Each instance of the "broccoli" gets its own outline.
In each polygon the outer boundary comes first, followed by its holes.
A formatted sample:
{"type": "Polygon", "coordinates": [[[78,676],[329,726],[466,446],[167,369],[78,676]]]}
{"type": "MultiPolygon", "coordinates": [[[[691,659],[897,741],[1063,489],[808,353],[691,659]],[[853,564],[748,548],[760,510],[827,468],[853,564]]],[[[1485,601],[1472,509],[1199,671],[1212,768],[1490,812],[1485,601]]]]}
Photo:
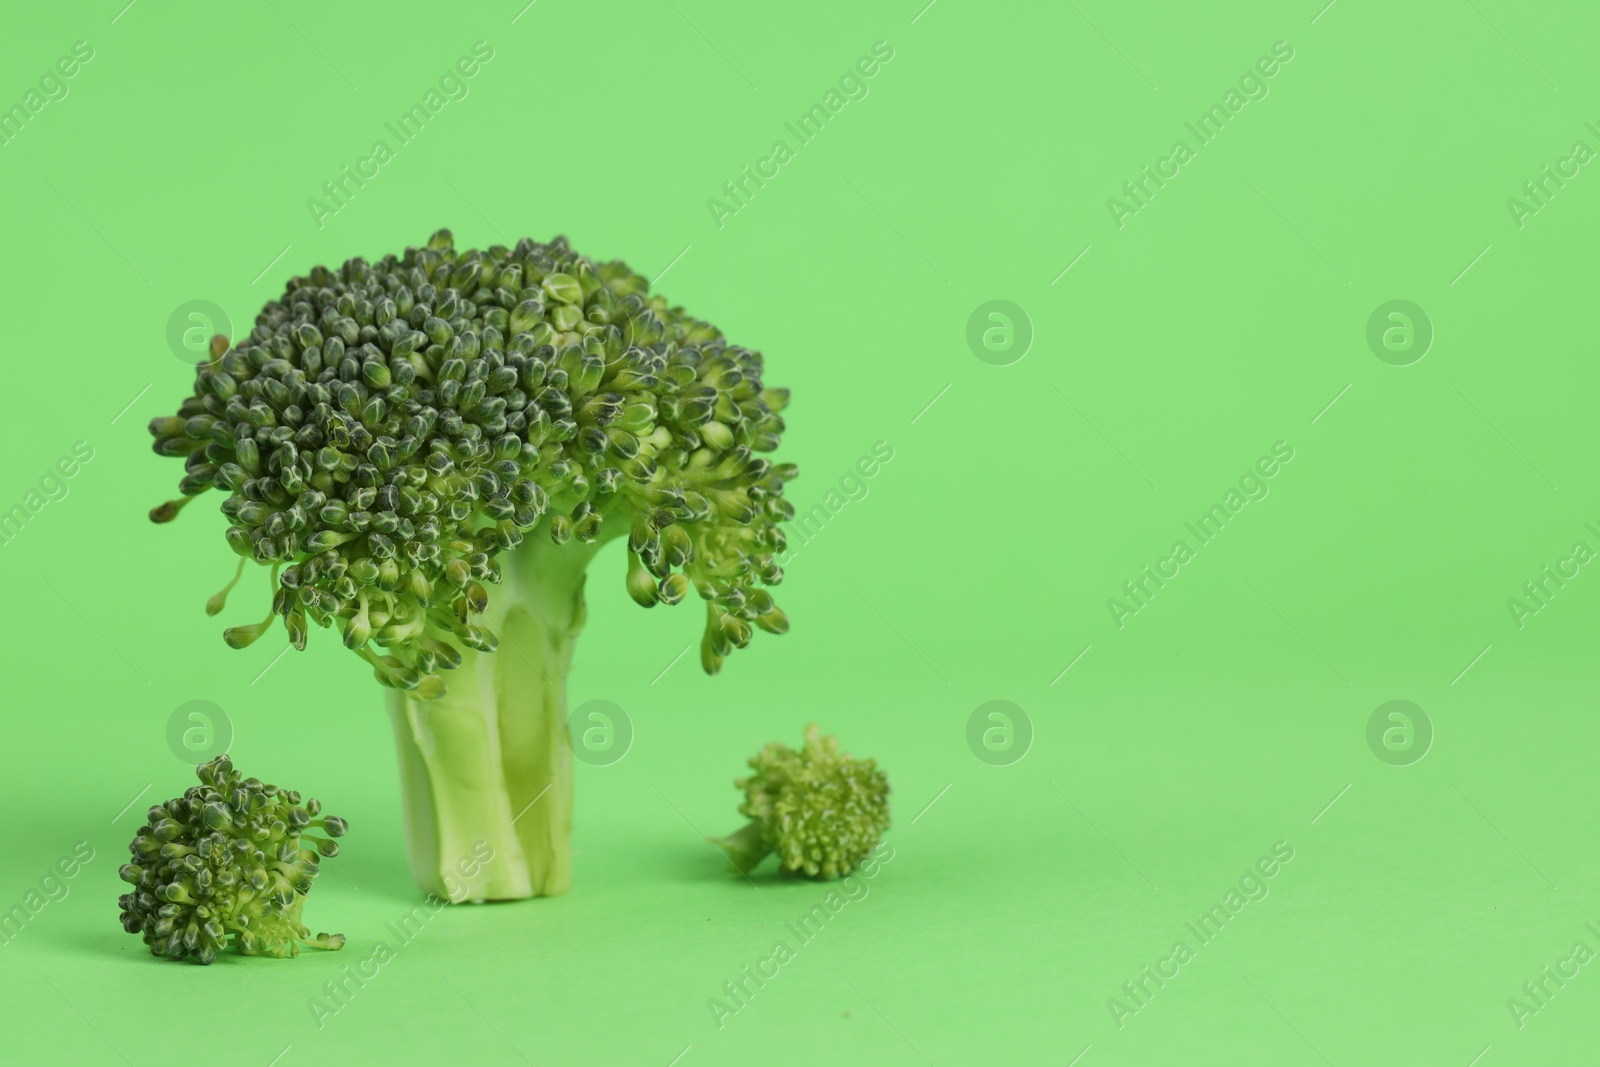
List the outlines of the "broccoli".
{"type": "Polygon", "coordinates": [[[322,815],[319,801],[310,798],[302,807],[300,793],[240,776],[225,754],[197,768],[201,786],[189,788],[183,796],[149,809],[148,820],[129,847],[135,860],[119,868],[120,877],[137,889],[120,897],[121,919],[125,931],[142,935],[153,955],[210,964],[231,942],[243,955],[298,956],[300,944],[335,951],[346,943],[343,934],[318,933],[314,938],[300,920],[302,907],[319,869],[318,856],[335,857],[340,849],[334,839],[348,832],[345,819],[322,815]],[[321,830],[327,837],[310,836],[307,830],[321,830]]]}
{"type": "Polygon", "coordinates": [[[233,582],[206,605],[216,615],[250,560],[271,568],[272,605],[263,621],[226,630],[228,645],[246,647],[281,619],[291,645],[302,650],[312,626],[335,628],[389,690],[413,875],[424,890],[452,900],[496,900],[562,893],[570,884],[571,764],[564,695],[575,640],[583,626],[585,569],[604,542],[627,538],[626,590],[642,606],[680,603],[692,587],[706,603],[701,664],[711,674],[759,628],[782,634],[790,624],[765,587],[781,581],[782,522],[794,514],[781,492],[798,468],[759,456],[778,448],[788,390],[763,387],[761,354],[726,342],[718,329],[649,294],[646,280],[619,261],[599,263],[574,253],[564,238],[457,252],[450,231],[439,230],[424,247],[293,278],[237,345],[219,335],[177,415],[151,422],[157,454],[187,457],[180,497],[151,511],[163,523],[212,486],[222,489],[227,541],[240,558],[233,582]],[[469,863],[487,845],[495,862],[469,863]]]}
{"type": "Polygon", "coordinates": [[[730,836],[710,839],[741,874],[748,874],[770,853],[777,852],[782,874],[830,880],[848,875],[874,849],[889,826],[888,781],[873,760],[859,760],[840,752],[836,736],[822,736],[814,723],[806,727],[804,748],[797,752],[778,742],[770,743],[747,762],[756,773],[734,783],[747,794],[738,811],[752,820],[730,836]]]}

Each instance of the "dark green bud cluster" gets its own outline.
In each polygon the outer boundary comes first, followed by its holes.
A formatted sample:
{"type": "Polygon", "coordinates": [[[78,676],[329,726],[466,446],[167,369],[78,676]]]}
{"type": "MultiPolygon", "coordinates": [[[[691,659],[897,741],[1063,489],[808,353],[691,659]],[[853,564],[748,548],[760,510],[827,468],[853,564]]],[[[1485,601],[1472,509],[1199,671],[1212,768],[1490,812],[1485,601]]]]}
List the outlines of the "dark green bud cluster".
{"type": "Polygon", "coordinates": [[[316,798],[302,804],[300,793],[240,776],[225,755],[197,768],[201,785],[149,810],[148,821],[130,845],[133,861],[120,867],[119,876],[136,888],[120,897],[122,925],[127,932],[141,934],[154,955],[209,964],[231,943],[244,955],[297,956],[301,944],[335,951],[345,945],[344,935],[319,933],[314,938],[300,920],[303,903],[319,870],[318,858],[338,855],[336,839],[348,831],[344,819],[324,815],[316,798]]]}
{"type": "Polygon", "coordinates": [[[769,853],[777,853],[782,873],[820,879],[836,879],[851,873],[878,845],[889,825],[888,782],[873,760],[859,760],[841,752],[835,735],[822,736],[816,724],[806,726],[804,748],[796,751],[779,742],[770,743],[747,762],[755,773],[734,783],[747,794],[738,810],[753,821],[745,828],[725,839],[713,839],[737,868],[746,873],[769,853]]]}
{"type": "MultiPolygon", "coordinates": [[[[178,414],[151,422],[155,452],[186,459],[180,498],[152,510],[153,521],[169,521],[193,497],[213,487],[223,489],[228,542],[240,557],[273,567],[273,610],[261,623],[227,630],[228,644],[243,648],[281,617],[293,646],[303,649],[310,625],[339,627],[347,645],[373,664],[379,681],[432,699],[444,691],[438,672],[459,665],[462,647],[492,652],[499,638],[479,617],[501,572],[499,556],[535,531],[559,544],[628,535],[628,593],[644,606],[681,601],[692,586],[708,604],[701,662],[710,673],[758,627],[781,634],[789,624],[764,587],[781,581],[782,522],[793,516],[781,490],[798,469],[760,456],[778,447],[788,391],[763,386],[761,354],[727,343],[717,329],[670,306],[622,262],[598,263],[574,253],[565,240],[458,252],[443,229],[424,246],[372,263],[360,258],[291,279],[283,296],[265,307],[248,336],[234,344],[219,336],[178,414]]],[[[220,611],[227,589],[207,606],[220,611]]]]}

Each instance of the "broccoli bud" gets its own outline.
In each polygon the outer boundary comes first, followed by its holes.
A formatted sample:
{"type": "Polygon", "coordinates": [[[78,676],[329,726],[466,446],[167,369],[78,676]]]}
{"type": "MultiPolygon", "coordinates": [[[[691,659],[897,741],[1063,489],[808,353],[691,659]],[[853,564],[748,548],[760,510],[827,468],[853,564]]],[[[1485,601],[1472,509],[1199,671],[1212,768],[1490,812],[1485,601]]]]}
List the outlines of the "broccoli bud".
{"type": "Polygon", "coordinates": [[[739,872],[747,874],[770,853],[777,853],[782,874],[830,880],[850,874],[876,847],[889,826],[888,781],[873,760],[859,760],[840,752],[836,736],[822,736],[814,723],[806,726],[804,747],[799,752],[774,741],[747,762],[755,773],[734,783],[747,794],[738,810],[753,821],[727,837],[711,839],[739,872]]]}
{"type": "Polygon", "coordinates": [[[320,803],[313,798],[302,805],[300,794],[240,776],[225,754],[197,768],[201,786],[189,788],[183,796],[149,809],[148,820],[130,845],[133,861],[120,867],[119,876],[136,888],[120,897],[121,921],[126,932],[141,934],[154,955],[209,964],[231,943],[244,955],[297,956],[301,945],[336,951],[346,943],[343,934],[312,933],[300,922],[301,908],[319,870],[319,858],[338,855],[337,837],[345,835],[349,826],[342,817],[320,817],[320,803]]]}
{"type": "MultiPolygon", "coordinates": [[[[268,624],[233,629],[229,643],[242,648],[280,616],[295,648],[304,647],[307,623],[337,628],[385,686],[444,692],[438,646],[474,648],[473,619],[488,610],[484,587],[501,579],[499,556],[541,527],[543,537],[589,543],[633,530],[627,590],[638,603],[675,602],[660,588],[679,568],[716,610],[707,617],[702,662],[709,674],[748,640],[750,622],[774,631],[781,612],[756,613],[748,593],[780,581],[778,523],[788,516],[780,468],[752,454],[777,447],[787,391],[763,388],[760,353],[727,344],[718,330],[647,293],[647,281],[620,262],[597,263],[573,252],[564,240],[459,252],[443,229],[423,248],[295,278],[236,345],[219,336],[178,414],[151,421],[155,452],[187,459],[182,497],[152,509],[152,521],[170,522],[190,499],[215,486],[224,490],[229,543],[244,556],[282,567],[268,624]],[[663,556],[663,532],[675,528],[672,553],[663,556]]],[[[225,590],[207,608],[221,611],[225,590]]]]}

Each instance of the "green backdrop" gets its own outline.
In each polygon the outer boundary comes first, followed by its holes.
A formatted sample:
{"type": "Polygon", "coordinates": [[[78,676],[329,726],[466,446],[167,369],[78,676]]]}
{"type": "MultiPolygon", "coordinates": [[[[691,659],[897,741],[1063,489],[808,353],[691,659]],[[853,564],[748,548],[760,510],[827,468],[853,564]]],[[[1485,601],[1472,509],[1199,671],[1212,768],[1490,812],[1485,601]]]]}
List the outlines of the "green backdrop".
{"type": "Polygon", "coordinates": [[[1590,53],[1600,21],[1586,4],[1223,3],[1150,9],[1093,1],[997,5],[951,0],[776,6],[671,0],[599,8],[551,0],[412,9],[275,0],[227,9],[108,0],[14,13],[0,42],[0,193],[6,205],[0,576],[5,591],[0,983],[8,1050],[20,1062],[152,1065],[218,1055],[240,1065],[423,1062],[574,1064],[1544,1064],[1592,1059],[1600,997],[1600,867],[1592,845],[1600,600],[1593,252],[1600,230],[1600,83],[1590,53]],[[633,734],[623,757],[578,767],[576,889],[562,899],[452,910],[395,933],[420,900],[405,871],[392,745],[377,686],[328,633],[303,655],[223,646],[220,625],[256,618],[254,601],[212,621],[201,606],[232,569],[214,510],[156,528],[143,515],[172,491],[177,466],[150,455],[144,424],[186,394],[185,345],[223,315],[241,332],[292,272],[418,244],[443,224],[466,246],[565,233],[588,255],[625,258],[676,300],[767,355],[770,381],[794,389],[783,456],[802,465],[783,601],[794,632],[758,639],[713,680],[698,672],[698,611],[633,606],[616,546],[596,561],[571,698],[619,707],[633,734]],[[117,869],[143,809],[192,780],[168,739],[231,722],[233,755],[250,771],[317,794],[354,829],[307,906],[311,924],[349,935],[344,953],[188,967],[157,960],[117,927],[117,869]],[[700,835],[733,829],[742,758],[814,719],[887,767],[896,793],[892,857],[849,898],[821,886],[727,877],[700,835]],[[764,984],[749,980],[782,940],[793,953],[764,984]],[[807,941],[790,928],[820,905],[827,920],[807,941]]]}

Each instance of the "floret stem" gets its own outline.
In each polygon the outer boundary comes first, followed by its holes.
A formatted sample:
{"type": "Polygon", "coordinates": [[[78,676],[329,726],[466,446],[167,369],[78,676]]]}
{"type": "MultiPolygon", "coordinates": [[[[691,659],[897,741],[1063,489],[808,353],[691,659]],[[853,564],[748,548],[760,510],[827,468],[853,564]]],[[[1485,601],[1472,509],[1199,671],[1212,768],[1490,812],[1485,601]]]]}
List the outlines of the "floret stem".
{"type": "Polygon", "coordinates": [[[463,650],[461,666],[446,673],[447,693],[431,701],[401,690],[390,691],[389,706],[400,757],[406,833],[413,875],[422,889],[450,902],[506,900],[564,893],[571,882],[572,759],[568,734],[565,692],[574,644],[586,617],[583,594],[586,568],[602,542],[555,545],[541,526],[518,548],[502,556],[504,579],[483,619],[500,637],[495,653],[463,650]]]}
{"type": "Polygon", "coordinates": [[[765,842],[762,821],[753,820],[737,831],[722,838],[707,838],[711,843],[719,848],[736,870],[743,874],[748,874],[772,851],[771,846],[765,842]]]}

